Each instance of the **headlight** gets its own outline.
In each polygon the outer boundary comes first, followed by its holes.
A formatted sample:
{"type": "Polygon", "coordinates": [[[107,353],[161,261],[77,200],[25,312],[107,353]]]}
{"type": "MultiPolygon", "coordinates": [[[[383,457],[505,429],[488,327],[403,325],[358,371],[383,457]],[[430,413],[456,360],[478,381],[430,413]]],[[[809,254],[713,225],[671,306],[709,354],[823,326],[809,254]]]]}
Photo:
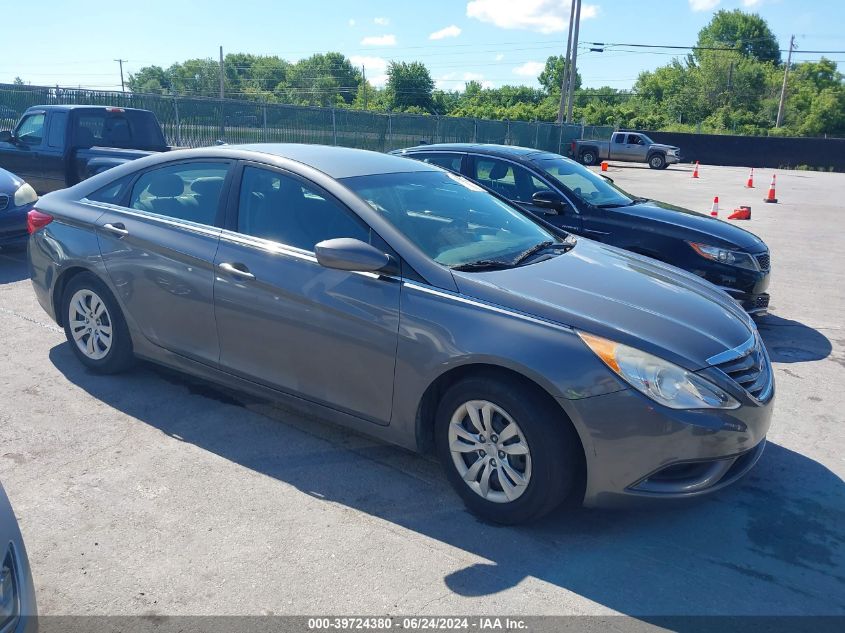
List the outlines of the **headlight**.
{"type": "Polygon", "coordinates": [[[673,409],[734,409],[740,406],[736,400],[717,386],[695,374],[660,358],[636,349],[596,336],[578,331],[579,336],[596,355],[611,369],[637,390],[660,404],[673,409]]]}
{"type": "Polygon", "coordinates": [[[701,243],[687,242],[697,254],[707,259],[742,268],[753,270],[759,270],[755,259],[749,254],[741,251],[726,249],[701,243]]]}
{"type": "Polygon", "coordinates": [[[16,191],[14,195],[14,206],[19,207],[37,201],[38,197],[36,191],[27,183],[23,183],[16,191]]]}
{"type": "Polygon", "coordinates": [[[20,616],[20,602],[16,572],[15,562],[11,546],[8,546],[7,550],[0,569],[0,630],[4,630],[10,623],[15,621],[20,616]]]}

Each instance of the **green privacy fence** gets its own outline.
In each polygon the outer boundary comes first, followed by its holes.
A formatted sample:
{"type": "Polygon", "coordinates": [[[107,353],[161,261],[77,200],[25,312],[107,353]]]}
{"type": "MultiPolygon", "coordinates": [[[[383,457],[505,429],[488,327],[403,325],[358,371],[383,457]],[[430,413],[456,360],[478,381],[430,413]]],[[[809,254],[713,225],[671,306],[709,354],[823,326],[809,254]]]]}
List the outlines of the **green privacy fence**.
{"type": "Polygon", "coordinates": [[[11,129],[24,110],[35,105],[68,104],[104,105],[148,109],[156,114],[169,144],[184,147],[208,146],[220,141],[231,143],[277,142],[315,143],[385,151],[424,143],[457,142],[493,143],[524,146],[565,154],[574,138],[609,138],[613,128],[576,125],[559,125],[542,122],[509,121],[366,111],[343,108],[327,108],[273,104],[226,99],[213,99],[52,87],[0,84],[0,129],[11,129]]]}

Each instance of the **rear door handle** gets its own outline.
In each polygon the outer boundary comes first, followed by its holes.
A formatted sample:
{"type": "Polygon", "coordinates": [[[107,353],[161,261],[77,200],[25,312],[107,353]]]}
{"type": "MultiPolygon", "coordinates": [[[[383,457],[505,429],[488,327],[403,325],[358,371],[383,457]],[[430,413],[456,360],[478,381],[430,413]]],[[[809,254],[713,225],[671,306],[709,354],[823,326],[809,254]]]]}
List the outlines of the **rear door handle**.
{"type": "Polygon", "coordinates": [[[241,264],[234,264],[225,262],[218,265],[219,268],[229,274],[243,279],[254,280],[256,276],[253,274],[241,264]]]}
{"type": "Polygon", "coordinates": [[[103,225],[104,229],[121,237],[128,236],[129,232],[125,227],[124,223],[107,223],[103,225]]]}

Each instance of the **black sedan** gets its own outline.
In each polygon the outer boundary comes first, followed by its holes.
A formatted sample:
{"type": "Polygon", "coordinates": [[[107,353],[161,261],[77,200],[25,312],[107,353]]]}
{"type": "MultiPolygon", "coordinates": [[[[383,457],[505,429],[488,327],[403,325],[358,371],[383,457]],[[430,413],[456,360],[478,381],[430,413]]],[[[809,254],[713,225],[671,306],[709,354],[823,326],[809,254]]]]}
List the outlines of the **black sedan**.
{"type": "Polygon", "coordinates": [[[38,197],[34,189],[19,177],[5,170],[0,169],[0,249],[24,248],[28,239],[27,224],[27,214],[38,197]]]}
{"type": "Polygon", "coordinates": [[[751,314],[759,314],[767,311],[769,300],[770,255],[766,244],[752,233],[712,217],[675,206],[631,195],[578,163],[556,154],[523,147],[476,144],[434,144],[399,150],[393,153],[435,164],[466,176],[554,225],[567,231],[653,258],[686,270],[706,279],[727,293],[751,314]]]}

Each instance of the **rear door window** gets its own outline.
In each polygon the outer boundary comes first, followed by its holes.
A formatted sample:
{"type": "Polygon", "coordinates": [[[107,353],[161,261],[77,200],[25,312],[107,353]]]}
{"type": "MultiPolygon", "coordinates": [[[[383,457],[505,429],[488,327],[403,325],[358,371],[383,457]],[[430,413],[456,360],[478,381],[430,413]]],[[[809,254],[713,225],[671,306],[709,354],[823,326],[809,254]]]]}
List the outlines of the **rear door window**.
{"type": "Polygon", "coordinates": [[[415,157],[419,157],[423,162],[432,164],[449,170],[457,173],[461,172],[462,155],[453,153],[423,153],[419,155],[414,155],[415,157]]]}
{"type": "Polygon", "coordinates": [[[350,211],[316,188],[292,176],[279,172],[250,166],[246,166],[243,171],[238,210],[238,232],[313,252],[316,244],[324,240],[343,237],[358,239],[370,243],[371,233],[369,227],[350,211]]]}
{"type": "Polygon", "coordinates": [[[151,170],[141,175],[133,185],[128,207],[177,219],[208,225],[216,225],[220,209],[220,202],[229,165],[225,162],[208,162],[204,161],[169,165],[151,170]]]}
{"type": "Polygon", "coordinates": [[[64,145],[64,139],[68,116],[68,112],[59,112],[55,111],[52,115],[50,119],[48,141],[48,146],[52,148],[62,148],[64,145]]]}

